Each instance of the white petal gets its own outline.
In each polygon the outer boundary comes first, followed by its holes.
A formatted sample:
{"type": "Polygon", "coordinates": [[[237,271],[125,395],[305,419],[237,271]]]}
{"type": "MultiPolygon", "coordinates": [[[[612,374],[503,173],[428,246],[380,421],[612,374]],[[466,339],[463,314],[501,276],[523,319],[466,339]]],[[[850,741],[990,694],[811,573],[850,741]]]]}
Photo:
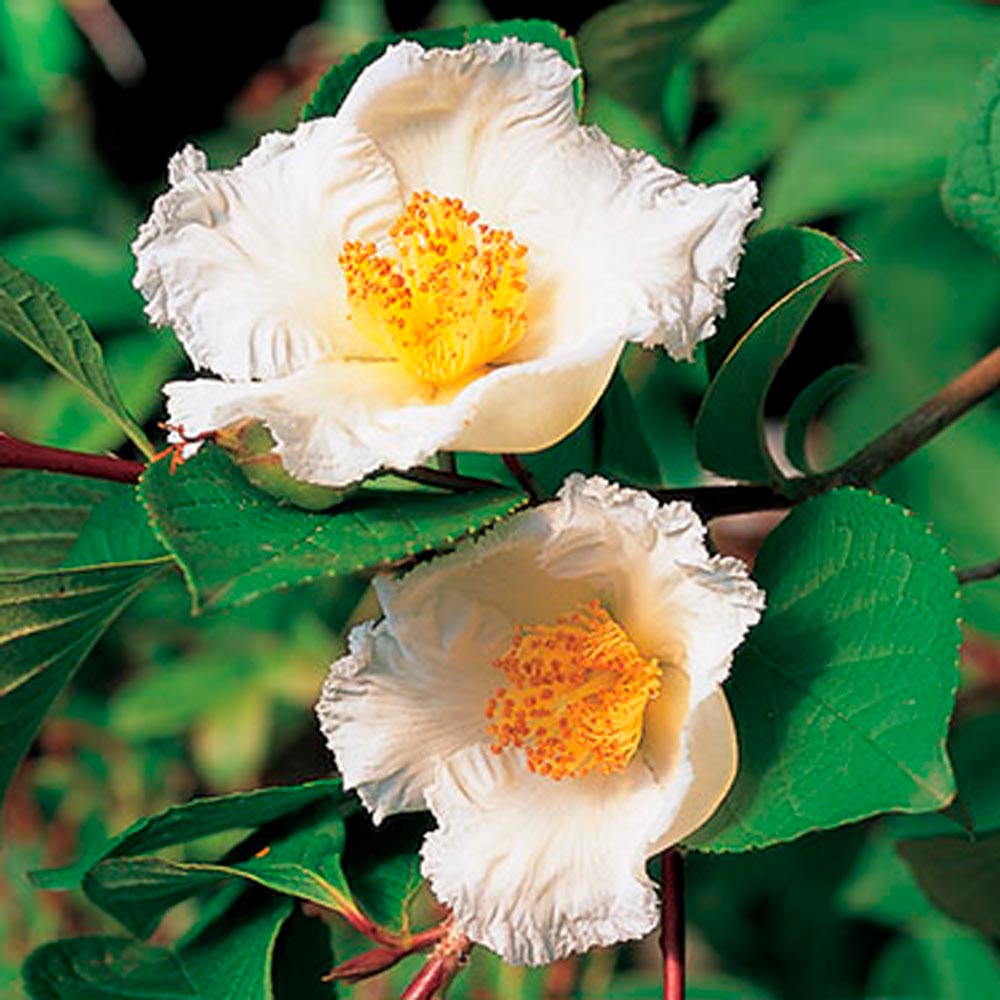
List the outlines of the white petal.
{"type": "Polygon", "coordinates": [[[337,257],[346,239],[371,240],[380,237],[403,208],[396,177],[371,140],[344,123],[325,119],[300,125],[293,133],[265,135],[257,149],[232,170],[209,171],[204,154],[189,146],[170,161],[170,190],[157,199],[132,248],[138,264],[134,283],[147,300],[146,313],[155,324],[172,326],[196,364],[230,378],[262,378],[284,375],[316,359],[350,352],[359,346],[346,318],[345,285],[337,257]]]}
{"type": "Polygon", "coordinates": [[[692,707],[714,690],[727,676],[733,651],[760,616],[765,594],[748,577],[745,565],[737,559],[709,555],[704,544],[705,528],[688,503],[660,504],[646,492],[622,488],[599,477],[584,478],[576,473],[568,478],[556,503],[546,508],[552,521],[552,539],[542,552],[544,567],[556,578],[588,577],[599,582],[610,609],[643,653],[680,666],[690,677],[692,707]]]}
{"type": "Polygon", "coordinates": [[[736,274],[746,228],[758,215],[755,184],[747,177],[715,186],[696,185],[643,152],[616,147],[598,128],[584,128],[537,161],[516,209],[515,231],[541,261],[557,261],[562,278],[554,306],[553,326],[559,329],[604,326],[646,346],[664,345],[673,358],[691,360],[695,346],[715,333],[715,318],[723,312],[723,296],[736,274]]]}
{"type": "Polygon", "coordinates": [[[682,841],[706,822],[716,811],[735,780],[738,764],[738,746],[734,722],[724,692],[719,687],[696,705],[685,722],[681,740],[663,739],[663,731],[657,731],[657,719],[648,719],[642,747],[643,757],[652,769],[657,782],[670,788],[680,770],[689,774],[687,787],[679,809],[666,828],[647,848],[647,854],[652,855],[682,841]]]}
{"type": "Polygon", "coordinates": [[[578,126],[571,89],[578,73],[551,49],[506,38],[501,43],[477,42],[459,50],[423,49],[408,41],[393,47],[358,78],[339,114],[372,136],[393,164],[406,188],[460,196],[494,226],[509,227],[529,250],[529,287],[544,288],[547,305],[531,333],[532,348],[550,351],[588,338],[621,336],[649,345],[663,344],[675,358],[690,358],[697,343],[711,335],[723,305],[723,294],[734,277],[747,226],[758,216],[755,184],[748,178],[714,186],[696,185],[646,154],[614,145],[600,129],[578,126]]]}
{"type": "Polygon", "coordinates": [[[458,929],[511,962],[521,964],[542,965],[574,952],[643,936],[657,924],[656,894],[643,869],[651,829],[662,829],[664,812],[672,807],[641,762],[614,776],[594,776],[557,782],[530,773],[517,753],[494,754],[478,746],[446,761],[426,796],[440,827],[424,841],[422,870],[437,897],[452,909],[458,929]]]}
{"type": "Polygon", "coordinates": [[[578,355],[557,365],[544,359],[491,372],[456,393],[432,397],[396,364],[385,362],[320,362],[290,375],[261,382],[223,382],[203,380],[170,383],[164,387],[171,421],[190,436],[218,429],[247,416],[265,421],[272,433],[287,471],[299,480],[342,487],[380,468],[406,469],[423,462],[438,451],[477,448],[490,451],[528,451],[546,447],[574,429],[596,401],[612,371],[620,349],[616,344],[608,351],[578,355]]]}
{"type": "Polygon", "coordinates": [[[417,638],[427,634],[432,640],[413,647],[405,629],[393,629],[391,622],[358,626],[350,635],[349,653],[333,664],[317,708],[321,726],[348,788],[356,788],[377,822],[392,812],[425,809],[424,793],[439,760],[485,738],[485,705],[498,683],[490,664],[511,638],[505,622],[456,593],[446,593],[425,608],[417,638]]]}
{"type": "Polygon", "coordinates": [[[546,147],[577,128],[572,86],[579,73],[552,49],[510,38],[499,42],[478,41],[458,49],[424,48],[408,40],[395,45],[362,72],[339,109],[337,118],[350,122],[370,136],[393,163],[406,190],[429,189],[438,195],[459,195],[495,225],[510,224],[510,207],[535,155],[543,155],[546,147]]]}

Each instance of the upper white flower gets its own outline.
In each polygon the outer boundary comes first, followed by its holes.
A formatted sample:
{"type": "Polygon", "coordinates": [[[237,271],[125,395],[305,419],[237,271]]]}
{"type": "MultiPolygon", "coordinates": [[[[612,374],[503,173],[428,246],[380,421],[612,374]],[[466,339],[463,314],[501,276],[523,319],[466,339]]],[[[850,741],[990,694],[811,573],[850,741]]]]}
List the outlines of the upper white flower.
{"type": "Polygon", "coordinates": [[[170,419],[190,437],[251,416],[268,424],[288,472],[302,480],[339,487],[383,466],[406,469],[443,448],[515,453],[545,448],[573,430],[599,399],[626,340],[665,346],[676,358],[689,358],[697,343],[710,335],[740,254],[744,229],[756,216],[754,184],[747,178],[711,187],[693,184],[646,154],[617,147],[599,129],[579,125],[572,96],[576,71],[552,49],[509,39],[451,50],[396,43],[361,73],[336,116],[301,124],[291,134],[271,133],[233,170],[209,170],[204,154],[189,146],[169,163],[170,191],[159,197],[132,247],[138,262],[136,280],[152,322],[173,327],[195,364],[222,377],[167,385],[170,419]]]}
{"type": "Polygon", "coordinates": [[[645,493],[573,475],[556,500],[514,516],[481,538],[398,579],[378,578],[375,585],[385,618],[353,629],[348,654],[333,664],[316,713],[348,788],[355,788],[377,821],[394,812],[430,809],[439,825],[424,841],[422,869],[437,897],[452,909],[458,930],[515,963],[543,964],[572,952],[643,935],[656,925],[658,907],[645,870],[645,858],[686,837],[713,813],[733,781],[738,757],[734,727],[722,688],[734,650],[759,617],[764,595],[748,577],[741,561],[707,554],[703,526],[687,503],[660,505],[645,493]]]}

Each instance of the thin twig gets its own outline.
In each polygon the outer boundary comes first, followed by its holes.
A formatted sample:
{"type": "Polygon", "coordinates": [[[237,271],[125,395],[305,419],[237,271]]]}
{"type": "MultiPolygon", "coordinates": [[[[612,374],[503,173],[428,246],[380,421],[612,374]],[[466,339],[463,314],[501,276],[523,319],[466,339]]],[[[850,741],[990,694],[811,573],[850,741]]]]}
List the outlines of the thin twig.
{"type": "Polygon", "coordinates": [[[0,431],[0,467],[41,470],[126,483],[136,483],[146,467],[143,463],[119,458],[109,455],[97,455],[46,446],[24,441],[0,431]]]}
{"type": "Polygon", "coordinates": [[[524,464],[518,455],[505,453],[501,457],[505,466],[512,474],[534,503],[539,503],[544,496],[533,476],[524,464]]]}
{"type": "Polygon", "coordinates": [[[770,485],[756,484],[737,484],[668,489],[646,488],[648,492],[662,502],[685,501],[690,503],[703,519],[742,513],[786,509],[796,502],[770,485]]]}
{"type": "Polygon", "coordinates": [[[456,472],[451,472],[441,469],[436,469],[426,466],[417,466],[404,470],[389,470],[391,474],[404,479],[424,485],[461,492],[470,492],[501,488],[502,484],[492,480],[462,475],[456,472]]]}
{"type": "Polygon", "coordinates": [[[400,1000],[428,1000],[445,991],[460,969],[466,963],[472,944],[465,935],[455,930],[452,925],[445,933],[437,944],[434,951],[422,968],[402,993],[400,1000]]]}
{"type": "Polygon", "coordinates": [[[661,896],[661,916],[660,945],[663,958],[663,1000],[684,1000],[686,994],[685,981],[685,931],[683,858],[679,849],[673,848],[663,852],[660,856],[661,896]]]}
{"type": "Polygon", "coordinates": [[[959,584],[965,584],[973,582],[988,580],[1000,576],[1000,559],[989,562],[956,570],[956,576],[959,584]]]}
{"type": "Polygon", "coordinates": [[[1000,348],[997,348],[966,370],[925,403],[831,472],[801,480],[802,487],[794,492],[797,499],[843,485],[869,486],[890,469],[901,462],[961,417],[970,409],[1000,388],[1000,348]]]}

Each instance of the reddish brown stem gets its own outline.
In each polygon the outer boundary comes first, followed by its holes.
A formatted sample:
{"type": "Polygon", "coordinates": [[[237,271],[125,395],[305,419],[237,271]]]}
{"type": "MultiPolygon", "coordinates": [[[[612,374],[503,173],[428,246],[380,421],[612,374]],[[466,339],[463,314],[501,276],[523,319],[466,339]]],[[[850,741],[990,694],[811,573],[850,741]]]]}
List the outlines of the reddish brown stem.
{"type": "Polygon", "coordinates": [[[471,946],[469,939],[449,924],[431,956],[407,987],[401,996],[401,1000],[429,1000],[449,985],[467,959],[471,946]]]}
{"type": "Polygon", "coordinates": [[[542,498],[542,493],[533,476],[518,456],[513,454],[503,454],[501,458],[506,467],[529,496],[533,502],[538,503],[542,498]]]}
{"type": "Polygon", "coordinates": [[[411,936],[396,936],[384,933],[374,935],[366,931],[367,936],[383,942],[380,946],[363,953],[338,965],[324,977],[324,981],[342,981],[351,983],[363,980],[387,970],[408,956],[437,944],[448,929],[448,924],[443,924],[411,936]]]}
{"type": "Polygon", "coordinates": [[[678,849],[669,849],[660,855],[661,891],[661,918],[660,945],[663,957],[663,1000],[685,1000],[685,934],[683,857],[678,849]]]}
{"type": "Polygon", "coordinates": [[[1000,560],[995,560],[990,562],[957,570],[956,576],[960,584],[964,584],[992,579],[1000,575],[1000,560]]]}
{"type": "Polygon", "coordinates": [[[84,453],[27,442],[0,431],[0,467],[41,470],[126,483],[136,483],[146,467],[143,463],[121,459],[110,455],[100,455],[84,453]]]}
{"type": "Polygon", "coordinates": [[[804,492],[810,495],[841,485],[870,485],[961,417],[970,409],[1000,388],[1000,348],[996,348],[962,373],[930,399],[836,469],[828,473],[803,480],[804,492]]]}

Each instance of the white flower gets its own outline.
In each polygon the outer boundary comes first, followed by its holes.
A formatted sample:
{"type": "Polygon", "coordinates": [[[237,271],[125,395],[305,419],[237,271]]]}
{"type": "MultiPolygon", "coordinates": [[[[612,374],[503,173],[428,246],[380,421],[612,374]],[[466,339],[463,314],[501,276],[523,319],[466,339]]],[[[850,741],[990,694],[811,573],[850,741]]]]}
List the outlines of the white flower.
{"type": "Polygon", "coordinates": [[[689,358],[696,344],[710,335],[739,258],[744,230],[756,216],[754,184],[747,178],[711,187],[696,185],[644,154],[614,146],[600,130],[578,124],[571,91],[577,72],[551,49],[508,39],[447,50],[399,42],[363,71],[336,116],[302,124],[290,134],[272,133],[233,170],[209,170],[204,154],[189,146],[170,161],[170,190],[158,199],[132,247],[138,262],[136,280],[152,322],[173,327],[195,364],[222,377],[167,385],[170,419],[191,437],[251,416],[268,424],[287,470],[298,478],[335,487],[382,467],[409,468],[443,448],[515,453],[546,448],[573,430],[592,408],[610,377],[625,340],[665,345],[674,357],[689,358]]]}
{"type": "Polygon", "coordinates": [[[485,536],[400,578],[375,581],[385,618],[356,627],[350,637],[349,654],[334,663],[316,711],[347,787],[356,788],[377,822],[395,812],[430,809],[439,827],[424,842],[422,869],[437,897],[452,909],[458,929],[514,963],[542,964],[579,950],[641,936],[655,927],[658,909],[654,890],[645,873],[646,858],[689,835],[715,811],[733,781],[738,755],[733,723],[722,688],[734,650],[759,616],[764,599],[739,560],[707,555],[702,524],[687,503],[660,506],[650,495],[574,474],[556,500],[512,517],[485,536]]]}

